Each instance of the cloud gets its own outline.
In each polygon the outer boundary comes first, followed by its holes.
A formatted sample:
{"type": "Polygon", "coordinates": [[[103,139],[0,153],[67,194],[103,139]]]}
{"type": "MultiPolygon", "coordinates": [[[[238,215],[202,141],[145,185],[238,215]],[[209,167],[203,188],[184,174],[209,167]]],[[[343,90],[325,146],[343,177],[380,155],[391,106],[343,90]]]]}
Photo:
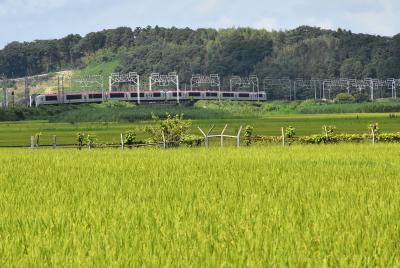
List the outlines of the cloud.
{"type": "Polygon", "coordinates": [[[395,35],[397,30],[395,26],[398,22],[398,20],[394,14],[390,12],[376,11],[369,11],[371,12],[353,13],[346,13],[346,17],[348,21],[349,21],[359,29],[363,32],[373,34],[378,34],[386,36],[391,36],[395,35]]]}
{"type": "Polygon", "coordinates": [[[0,2],[0,16],[7,16],[36,14],[45,12],[52,9],[59,8],[66,5],[68,2],[68,0],[5,0],[4,2],[0,2]]]}
{"type": "Polygon", "coordinates": [[[224,15],[225,16],[220,17],[217,23],[217,27],[220,28],[228,28],[233,27],[235,26],[233,21],[232,18],[224,15]]]}
{"type": "Polygon", "coordinates": [[[332,1],[310,0],[288,0],[279,2],[271,0],[180,0],[171,0],[167,2],[162,0],[66,0],[0,0],[0,48],[12,41],[26,41],[38,39],[57,38],[73,33],[85,34],[92,31],[121,26],[129,26],[133,27],[150,25],[186,27],[197,28],[201,27],[220,28],[251,26],[257,28],[264,28],[268,30],[277,30],[292,29],[302,25],[308,25],[331,29],[342,28],[357,32],[385,35],[392,35],[400,31],[400,25],[398,21],[400,6],[400,0],[336,0],[332,1]]]}
{"type": "Polygon", "coordinates": [[[253,25],[253,27],[258,29],[277,30],[280,28],[278,24],[278,22],[276,18],[272,17],[260,17],[253,25]]]}
{"type": "Polygon", "coordinates": [[[366,10],[349,12],[345,12],[344,18],[349,22],[347,23],[353,26],[357,31],[372,34],[377,34],[387,36],[392,36],[399,32],[399,25],[398,21],[400,5],[400,2],[396,0],[376,0],[378,6],[372,9],[366,10]]]}
{"type": "Polygon", "coordinates": [[[196,7],[197,12],[201,13],[202,14],[207,14],[215,11],[219,8],[222,3],[222,0],[204,0],[206,1],[201,1],[196,7]]]}

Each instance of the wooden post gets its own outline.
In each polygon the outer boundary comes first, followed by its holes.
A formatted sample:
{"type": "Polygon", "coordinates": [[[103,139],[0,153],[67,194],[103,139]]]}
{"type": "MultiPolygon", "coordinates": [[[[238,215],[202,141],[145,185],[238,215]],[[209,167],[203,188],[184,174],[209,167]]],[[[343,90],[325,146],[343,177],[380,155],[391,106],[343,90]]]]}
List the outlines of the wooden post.
{"type": "Polygon", "coordinates": [[[240,135],[242,130],[242,126],[240,126],[237,136],[237,148],[241,147],[240,146],[240,135]]]}
{"type": "Polygon", "coordinates": [[[31,136],[31,149],[34,149],[35,147],[35,137],[33,136],[31,136]]]}
{"type": "Polygon", "coordinates": [[[281,128],[282,140],[282,145],[285,146],[285,132],[283,127],[281,128]]]}
{"type": "Polygon", "coordinates": [[[372,144],[375,144],[375,132],[374,127],[371,127],[372,140],[372,144]]]}
{"type": "Polygon", "coordinates": [[[328,135],[327,128],[328,127],[324,126],[325,139],[325,143],[328,143],[328,135]]]}
{"type": "Polygon", "coordinates": [[[120,135],[121,145],[121,149],[124,150],[124,140],[122,132],[120,135]]]}
{"type": "Polygon", "coordinates": [[[227,123],[221,133],[221,147],[223,147],[224,139],[224,132],[225,132],[228,125],[227,123]]]}
{"type": "Polygon", "coordinates": [[[57,139],[56,135],[53,135],[52,141],[53,143],[53,149],[56,149],[57,145],[57,139]]]}
{"type": "Polygon", "coordinates": [[[162,131],[163,145],[164,150],[166,147],[166,141],[164,131],[162,131]]]}

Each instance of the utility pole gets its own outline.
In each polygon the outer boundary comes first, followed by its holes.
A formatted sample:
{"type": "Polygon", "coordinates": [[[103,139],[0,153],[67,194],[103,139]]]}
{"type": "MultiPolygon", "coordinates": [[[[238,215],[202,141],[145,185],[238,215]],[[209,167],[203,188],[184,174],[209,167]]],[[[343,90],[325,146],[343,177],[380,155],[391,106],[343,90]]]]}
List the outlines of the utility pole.
{"type": "Polygon", "coordinates": [[[24,82],[25,99],[26,106],[29,107],[30,105],[30,91],[28,79],[29,78],[25,77],[24,82]]]}
{"type": "Polygon", "coordinates": [[[3,88],[3,107],[5,110],[8,106],[8,102],[7,85],[7,79],[3,74],[2,78],[3,86],[2,84],[3,88]]]}

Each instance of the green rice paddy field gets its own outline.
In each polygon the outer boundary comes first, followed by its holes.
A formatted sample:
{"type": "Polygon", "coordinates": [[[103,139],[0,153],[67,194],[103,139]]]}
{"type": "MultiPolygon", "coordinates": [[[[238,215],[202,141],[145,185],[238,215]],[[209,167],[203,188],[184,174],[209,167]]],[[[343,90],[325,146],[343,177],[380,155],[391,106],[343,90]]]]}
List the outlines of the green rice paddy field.
{"type": "MultiPolygon", "coordinates": [[[[247,124],[254,125],[254,135],[280,135],[280,129],[290,125],[295,127],[297,136],[316,134],[320,134],[322,125],[336,125],[338,133],[363,133],[368,132],[367,125],[378,122],[382,131],[387,132],[396,132],[400,131],[400,116],[391,119],[387,113],[377,114],[366,114],[327,114],[311,115],[289,114],[290,115],[279,114],[264,116],[260,118],[250,118],[208,119],[192,120],[192,134],[196,134],[200,135],[197,126],[207,129],[212,125],[216,125],[215,132],[221,131],[224,125],[228,122],[229,126],[227,133],[233,134],[238,129],[240,125],[246,126],[247,124]]],[[[36,133],[40,132],[43,134],[41,144],[51,144],[52,135],[57,135],[58,142],[61,144],[71,144],[75,143],[76,133],[80,131],[91,134],[96,135],[100,142],[107,143],[118,143],[120,134],[128,130],[132,129],[136,130],[139,139],[146,139],[147,137],[143,130],[145,125],[149,124],[152,122],[140,121],[133,123],[125,123],[121,122],[109,123],[104,122],[82,123],[50,123],[47,121],[19,121],[15,122],[0,122],[0,146],[28,146],[30,143],[30,137],[36,133]]]]}
{"type": "Polygon", "coordinates": [[[0,267],[20,267],[55,266],[84,267],[173,266],[181,267],[200,266],[206,267],[225,266],[266,266],[319,267],[323,266],[372,267],[395,267],[400,265],[400,144],[346,144],[342,145],[301,146],[285,147],[278,146],[243,148],[184,149],[81,150],[56,150],[0,149],[0,267]]]}

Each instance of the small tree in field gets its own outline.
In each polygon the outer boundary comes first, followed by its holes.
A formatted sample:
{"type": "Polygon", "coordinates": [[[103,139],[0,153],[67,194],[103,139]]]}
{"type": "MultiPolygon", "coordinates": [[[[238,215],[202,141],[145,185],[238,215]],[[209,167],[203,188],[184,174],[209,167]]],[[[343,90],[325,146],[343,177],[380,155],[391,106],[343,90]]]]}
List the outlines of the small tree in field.
{"type": "Polygon", "coordinates": [[[285,130],[285,135],[288,139],[288,145],[292,145],[291,144],[296,133],[295,130],[295,128],[291,126],[288,126],[285,130]]]}
{"type": "Polygon", "coordinates": [[[136,132],[132,130],[130,130],[125,133],[125,135],[124,144],[128,145],[132,145],[135,144],[136,136],[136,132]]]}
{"type": "Polygon", "coordinates": [[[80,150],[83,146],[85,141],[85,134],[82,132],[78,132],[76,138],[77,143],[79,147],[80,150]]]}
{"type": "Polygon", "coordinates": [[[97,139],[95,135],[88,134],[85,139],[86,143],[87,144],[89,149],[90,149],[97,143],[97,139]]]}
{"type": "Polygon", "coordinates": [[[295,128],[291,126],[288,126],[285,131],[285,134],[287,138],[291,139],[295,136],[296,132],[295,133],[295,128]]]}
{"type": "Polygon", "coordinates": [[[163,135],[164,135],[166,142],[168,146],[179,146],[180,143],[182,143],[187,135],[191,125],[191,122],[188,120],[184,120],[183,114],[173,116],[168,113],[165,119],[161,119],[157,116],[153,115],[153,124],[146,127],[146,132],[151,135],[151,141],[159,143],[163,142],[163,135]]]}
{"type": "Polygon", "coordinates": [[[253,126],[249,125],[248,124],[245,128],[244,137],[244,139],[246,146],[250,146],[252,141],[251,140],[253,132],[253,126]]]}

